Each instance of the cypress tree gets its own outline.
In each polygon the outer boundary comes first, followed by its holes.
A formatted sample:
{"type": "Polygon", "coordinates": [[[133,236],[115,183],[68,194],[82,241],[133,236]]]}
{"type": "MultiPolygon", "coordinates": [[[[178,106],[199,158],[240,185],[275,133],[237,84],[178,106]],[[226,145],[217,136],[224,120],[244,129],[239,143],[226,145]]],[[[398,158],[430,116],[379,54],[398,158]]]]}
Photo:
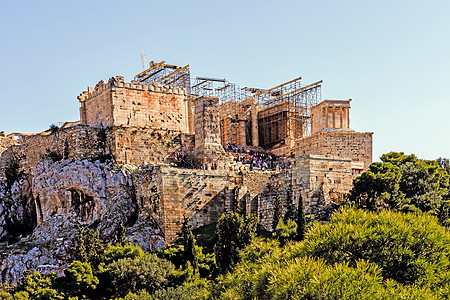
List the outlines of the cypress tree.
{"type": "Polygon", "coordinates": [[[281,198],[279,194],[275,197],[274,210],[272,226],[274,232],[278,224],[283,217],[283,210],[281,198]]]}
{"type": "Polygon", "coordinates": [[[304,212],[304,208],[302,195],[300,193],[299,200],[297,214],[297,240],[300,241],[304,239],[305,232],[305,228],[306,222],[304,212]]]}
{"type": "Polygon", "coordinates": [[[198,260],[197,253],[195,248],[196,244],[195,238],[192,231],[192,226],[193,225],[189,224],[189,220],[184,214],[184,220],[183,225],[181,231],[181,243],[184,247],[184,258],[185,262],[189,261],[191,264],[194,270],[194,272],[197,272],[198,268],[198,260]]]}
{"type": "Polygon", "coordinates": [[[233,196],[232,211],[241,214],[242,212],[239,203],[239,186],[236,186],[233,191],[233,196]]]}
{"type": "Polygon", "coordinates": [[[117,230],[117,235],[116,240],[117,244],[123,245],[122,246],[127,244],[126,235],[126,230],[125,226],[124,226],[122,221],[121,221],[117,230]]]}

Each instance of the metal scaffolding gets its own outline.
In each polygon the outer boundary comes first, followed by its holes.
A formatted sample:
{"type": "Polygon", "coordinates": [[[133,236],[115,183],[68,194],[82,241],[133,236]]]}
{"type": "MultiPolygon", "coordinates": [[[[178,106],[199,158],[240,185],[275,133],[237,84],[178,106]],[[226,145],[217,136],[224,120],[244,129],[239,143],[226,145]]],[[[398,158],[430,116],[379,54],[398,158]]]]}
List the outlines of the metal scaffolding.
{"type": "Polygon", "coordinates": [[[145,83],[149,85],[153,82],[157,82],[164,85],[174,85],[186,89],[187,94],[190,95],[191,84],[190,83],[190,69],[189,65],[181,67],[174,65],[166,64],[164,60],[159,63],[155,63],[152,61],[149,68],[140,73],[135,76],[136,81],[145,83]]]}
{"type": "MultiPolygon", "coordinates": [[[[264,89],[241,87],[224,79],[207,77],[197,77],[191,80],[189,65],[182,67],[166,64],[164,60],[158,63],[151,62],[149,68],[135,76],[135,80],[149,84],[155,81],[165,85],[175,85],[186,89],[189,103],[192,104],[195,98],[206,96],[219,98],[219,109],[222,144],[231,143],[243,145],[249,145],[254,144],[255,132],[250,128],[257,125],[253,123],[257,120],[258,135],[259,145],[269,149],[286,145],[288,140],[293,140],[307,136],[311,134],[310,108],[321,101],[321,81],[302,86],[300,77],[294,79],[269,89],[264,89]],[[252,114],[257,114],[252,120],[252,114]]],[[[194,116],[193,105],[190,105],[191,117],[194,116]]]]}

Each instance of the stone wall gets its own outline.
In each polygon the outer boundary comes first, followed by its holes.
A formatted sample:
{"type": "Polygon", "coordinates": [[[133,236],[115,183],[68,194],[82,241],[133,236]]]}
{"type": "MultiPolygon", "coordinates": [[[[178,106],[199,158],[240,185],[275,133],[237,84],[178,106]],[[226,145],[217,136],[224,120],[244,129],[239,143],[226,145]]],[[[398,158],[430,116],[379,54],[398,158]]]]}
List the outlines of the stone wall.
{"type": "Polygon", "coordinates": [[[135,127],[114,127],[108,131],[108,135],[111,146],[111,150],[118,164],[129,164],[140,165],[143,163],[158,163],[163,162],[168,163],[173,162],[175,151],[189,156],[193,156],[194,142],[194,135],[185,133],[181,133],[178,131],[167,130],[149,127],[135,127]]]}
{"type": "Polygon", "coordinates": [[[0,158],[0,177],[2,177],[5,165],[11,159],[13,155],[17,156],[21,162],[21,166],[26,173],[30,173],[36,164],[42,160],[49,151],[59,155],[63,158],[67,159],[77,159],[97,157],[109,154],[106,143],[106,134],[101,135],[102,130],[83,125],[68,127],[70,128],[61,129],[56,132],[49,135],[35,135],[27,137],[24,143],[16,146],[12,149],[3,152],[0,158]]]}
{"type": "Polygon", "coordinates": [[[225,172],[217,170],[213,171],[182,169],[166,167],[152,167],[136,172],[133,176],[135,187],[137,200],[143,212],[154,215],[158,223],[165,235],[166,241],[173,242],[182,226],[183,216],[186,215],[195,228],[215,222],[220,218],[221,214],[226,212],[228,188],[232,180],[229,174],[225,172]]]}
{"type": "Polygon", "coordinates": [[[373,133],[365,133],[337,130],[333,130],[316,134],[296,141],[296,157],[299,157],[310,154],[331,157],[338,157],[352,160],[352,162],[359,162],[363,163],[363,171],[367,170],[372,161],[372,137],[373,133]]]}
{"type": "Polygon", "coordinates": [[[178,87],[172,86],[164,86],[154,81],[151,85],[138,82],[125,83],[122,76],[111,77],[108,83],[101,81],[93,88],[89,87],[87,91],[83,92],[78,98],[81,104],[80,113],[80,117],[81,123],[93,126],[101,126],[105,127],[114,126],[146,126],[177,131],[186,133],[189,132],[188,118],[188,107],[186,91],[178,87]]]}
{"type": "Polygon", "coordinates": [[[351,160],[338,157],[328,157],[316,155],[307,155],[296,159],[294,166],[292,168],[292,185],[299,190],[303,190],[302,194],[305,206],[307,210],[312,212],[320,206],[331,202],[338,203],[344,200],[345,195],[349,192],[352,187],[352,177],[351,160]]]}
{"type": "Polygon", "coordinates": [[[289,169],[280,173],[276,173],[271,176],[264,187],[262,193],[258,195],[258,216],[260,225],[266,230],[272,231],[273,216],[274,208],[277,198],[279,197],[283,206],[283,214],[285,214],[289,211],[295,211],[296,208],[295,199],[296,201],[295,192],[291,183],[291,173],[289,169]]]}

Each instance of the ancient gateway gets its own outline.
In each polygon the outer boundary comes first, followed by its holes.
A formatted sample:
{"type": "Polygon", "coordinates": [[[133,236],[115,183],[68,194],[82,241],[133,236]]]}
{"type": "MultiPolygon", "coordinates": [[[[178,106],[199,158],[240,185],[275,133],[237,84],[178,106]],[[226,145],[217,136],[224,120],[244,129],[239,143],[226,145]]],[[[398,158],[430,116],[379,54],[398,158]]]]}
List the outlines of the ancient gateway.
{"type": "MultiPolygon", "coordinates": [[[[281,198],[286,211],[296,207],[301,193],[307,212],[312,212],[329,203],[341,201],[351,188],[352,180],[368,168],[372,161],[372,132],[355,132],[350,127],[350,100],[321,100],[321,81],[304,85],[300,77],[268,89],[241,87],[224,79],[201,77],[191,78],[189,65],[182,67],[167,64],[163,61],[158,63],[151,62],[148,68],[139,74],[128,84],[122,76],[111,77],[107,82],[101,81],[80,94],[80,121],[57,131],[25,136],[11,148],[13,141],[7,137],[0,137],[0,166],[4,167],[12,155],[22,157],[21,168],[30,175],[46,153],[59,153],[63,159],[99,159],[110,157],[117,166],[128,166],[133,172],[128,175],[131,196],[137,207],[136,215],[154,218],[167,242],[173,241],[182,223],[183,215],[187,215],[195,227],[217,221],[221,214],[229,211],[236,196],[246,215],[257,214],[262,226],[271,231],[273,206],[276,198],[281,198]]],[[[64,187],[68,203],[77,203],[77,209],[74,213],[82,223],[94,222],[96,217],[79,214],[99,210],[106,196],[79,186],[64,187]]],[[[70,210],[70,205],[64,205],[64,196],[58,196],[64,208],[46,205],[43,193],[33,191],[37,225],[63,210],[70,210]],[[42,212],[44,206],[53,211],[42,212]]]]}

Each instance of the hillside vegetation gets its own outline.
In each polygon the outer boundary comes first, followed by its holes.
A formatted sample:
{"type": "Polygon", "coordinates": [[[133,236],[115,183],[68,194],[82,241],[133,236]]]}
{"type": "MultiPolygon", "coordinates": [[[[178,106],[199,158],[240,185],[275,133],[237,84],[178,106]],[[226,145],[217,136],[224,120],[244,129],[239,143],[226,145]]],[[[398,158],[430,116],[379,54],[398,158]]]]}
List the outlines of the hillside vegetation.
{"type": "Polygon", "coordinates": [[[450,299],[450,234],[448,230],[448,160],[442,159],[436,162],[419,160],[415,156],[392,152],[382,156],[383,163],[373,163],[369,170],[356,179],[348,202],[334,212],[329,223],[311,222],[305,226],[302,201],[292,219],[286,218],[278,209],[275,214],[276,231],[269,237],[258,232],[256,218],[246,218],[241,212],[238,205],[234,204],[234,211],[221,217],[216,226],[214,238],[207,234],[213,228],[209,226],[199,230],[205,239],[203,248],[198,245],[190,224],[186,218],[177,244],[166,247],[155,253],[146,253],[140,248],[126,242],[124,226],[119,227],[115,245],[104,243],[96,231],[81,227],[72,252],[73,261],[64,272],[65,276],[37,273],[27,274],[17,286],[2,285],[0,299],[269,299],[450,299]]]}

